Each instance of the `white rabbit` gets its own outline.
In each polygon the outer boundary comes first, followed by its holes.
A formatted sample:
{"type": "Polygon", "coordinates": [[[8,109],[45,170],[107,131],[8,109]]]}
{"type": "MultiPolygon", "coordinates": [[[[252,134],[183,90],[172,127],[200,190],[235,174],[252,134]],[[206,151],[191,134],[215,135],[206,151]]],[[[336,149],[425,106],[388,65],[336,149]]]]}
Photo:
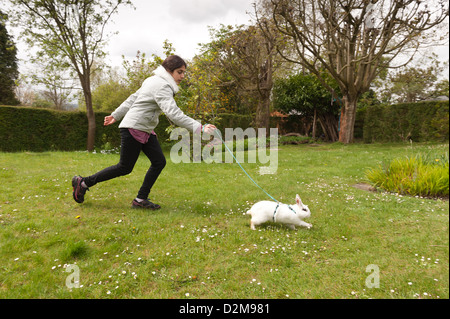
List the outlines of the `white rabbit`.
{"type": "Polygon", "coordinates": [[[271,201],[262,201],[255,203],[247,213],[252,216],[250,225],[252,230],[255,230],[255,226],[271,221],[286,224],[290,229],[295,229],[295,226],[303,226],[308,228],[312,228],[312,225],[303,221],[304,218],[309,218],[311,214],[308,206],[303,204],[298,194],[296,196],[296,205],[289,205],[271,201]]]}

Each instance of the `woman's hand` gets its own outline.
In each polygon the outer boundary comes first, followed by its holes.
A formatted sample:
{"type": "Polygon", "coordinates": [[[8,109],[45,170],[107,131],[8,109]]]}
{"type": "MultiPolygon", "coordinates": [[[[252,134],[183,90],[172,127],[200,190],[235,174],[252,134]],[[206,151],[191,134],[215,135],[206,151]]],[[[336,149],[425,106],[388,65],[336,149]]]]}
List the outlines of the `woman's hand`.
{"type": "Polygon", "coordinates": [[[112,124],[116,122],[116,121],[114,117],[110,115],[111,116],[106,116],[104,119],[104,126],[107,126],[112,124]]]}
{"type": "Polygon", "coordinates": [[[207,124],[204,128],[204,133],[208,134],[212,134],[214,130],[218,129],[213,125],[211,124],[207,124]]]}

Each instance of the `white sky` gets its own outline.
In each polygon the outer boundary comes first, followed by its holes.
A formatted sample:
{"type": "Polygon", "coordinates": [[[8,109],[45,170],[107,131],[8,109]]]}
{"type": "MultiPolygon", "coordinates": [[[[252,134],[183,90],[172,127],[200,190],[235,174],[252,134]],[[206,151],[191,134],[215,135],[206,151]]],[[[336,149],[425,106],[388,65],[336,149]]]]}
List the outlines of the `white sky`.
{"type": "MultiPolygon", "coordinates": [[[[135,10],[128,6],[120,6],[117,14],[113,15],[112,19],[107,27],[107,33],[118,32],[110,37],[106,50],[108,54],[104,61],[111,66],[121,66],[123,61],[122,54],[128,60],[134,59],[138,50],[144,52],[149,56],[156,54],[162,57],[162,49],[163,41],[167,39],[174,47],[177,54],[186,59],[192,59],[199,51],[198,43],[206,43],[210,42],[208,26],[217,28],[220,24],[229,25],[249,24],[251,17],[248,13],[253,13],[253,4],[256,0],[133,0],[135,10]]],[[[20,72],[27,72],[25,63],[28,59],[27,46],[18,40],[19,30],[8,28],[8,32],[12,35],[18,46],[18,56],[20,60],[20,72]]],[[[439,54],[441,61],[449,61],[448,45],[442,48],[437,48],[433,51],[439,54]]]]}
{"type": "MultiPolygon", "coordinates": [[[[166,39],[173,44],[177,54],[186,59],[192,59],[199,51],[198,43],[206,43],[210,42],[208,26],[218,28],[220,24],[231,25],[249,24],[251,18],[248,12],[253,12],[253,4],[256,0],[132,0],[135,9],[122,5],[107,26],[106,32],[110,34],[115,32],[119,33],[111,35],[105,50],[109,54],[104,61],[111,66],[121,66],[123,61],[122,55],[129,60],[133,59],[136,55],[137,51],[144,52],[149,56],[156,54],[162,57],[163,51],[163,43],[166,39]]],[[[27,45],[18,39],[20,30],[7,26],[9,33],[17,44],[20,72],[26,72],[30,66],[26,65],[29,53],[27,45]]],[[[7,0],[5,6],[9,6],[7,0]]]]}
{"type": "Polygon", "coordinates": [[[177,54],[186,59],[192,59],[198,52],[198,43],[206,43],[210,42],[208,26],[217,27],[221,24],[230,25],[249,24],[250,16],[246,12],[253,12],[252,3],[256,0],[132,0],[136,10],[126,6],[119,7],[119,13],[113,16],[113,22],[108,25],[108,32],[120,32],[110,38],[107,50],[109,54],[107,61],[111,65],[122,65],[122,54],[128,59],[134,58],[138,50],[149,55],[156,54],[162,57],[162,49],[163,43],[166,39],[173,44],[177,54]]]}

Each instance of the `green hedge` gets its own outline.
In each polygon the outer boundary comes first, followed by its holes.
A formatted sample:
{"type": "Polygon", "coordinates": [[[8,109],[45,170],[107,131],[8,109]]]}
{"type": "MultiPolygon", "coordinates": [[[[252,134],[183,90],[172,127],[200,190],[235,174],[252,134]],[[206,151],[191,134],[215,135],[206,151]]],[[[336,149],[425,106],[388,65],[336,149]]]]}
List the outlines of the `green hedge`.
{"type": "MultiPolygon", "coordinates": [[[[22,107],[18,107],[0,106],[0,151],[12,152],[21,151],[34,151],[39,152],[53,150],[65,151],[86,150],[88,124],[87,121],[86,113],[78,111],[68,112],[22,107]]],[[[96,113],[96,127],[97,125],[95,146],[100,148],[108,142],[112,147],[121,145],[118,130],[111,127],[103,127],[103,117],[108,114],[96,113]]]]}
{"type": "Polygon", "coordinates": [[[375,106],[369,107],[360,114],[364,114],[363,139],[364,143],[379,142],[394,142],[411,140],[416,142],[431,141],[449,141],[449,101],[428,101],[430,102],[411,103],[407,103],[385,106],[375,106]]]}
{"type": "MultiPolygon", "coordinates": [[[[6,152],[29,151],[39,152],[56,150],[61,151],[74,151],[86,149],[88,124],[85,112],[77,111],[59,111],[24,107],[0,106],[0,151],[6,152]]],[[[414,141],[449,141],[449,101],[443,102],[427,102],[386,106],[375,106],[364,109],[358,110],[355,126],[355,139],[362,138],[365,143],[403,141],[410,138],[414,141]]],[[[103,118],[110,113],[96,112],[96,132],[95,149],[110,149],[120,146],[120,134],[117,124],[105,127],[103,125],[103,118]]],[[[235,128],[239,127],[245,129],[252,126],[253,115],[229,114],[218,114],[212,122],[223,132],[226,127],[235,128]]],[[[159,125],[155,130],[161,143],[170,139],[166,129],[170,124],[165,116],[161,116],[159,125]]],[[[271,119],[271,127],[277,127],[277,119],[271,119]]],[[[294,122],[298,123],[300,119],[295,118],[294,122]]]]}
{"type": "MultiPolygon", "coordinates": [[[[56,150],[61,151],[69,151],[86,150],[88,125],[86,113],[81,111],[58,111],[46,109],[23,107],[0,106],[0,151],[6,152],[29,151],[39,152],[56,150]]],[[[120,132],[117,124],[103,127],[103,118],[111,113],[97,112],[95,116],[96,120],[96,132],[95,149],[110,149],[120,146],[120,132]]],[[[221,129],[227,127],[240,127],[245,128],[251,126],[252,116],[248,115],[218,114],[214,123],[221,129]]],[[[161,142],[166,142],[169,138],[169,133],[165,130],[170,124],[165,116],[159,116],[160,123],[155,130],[161,142]]]]}

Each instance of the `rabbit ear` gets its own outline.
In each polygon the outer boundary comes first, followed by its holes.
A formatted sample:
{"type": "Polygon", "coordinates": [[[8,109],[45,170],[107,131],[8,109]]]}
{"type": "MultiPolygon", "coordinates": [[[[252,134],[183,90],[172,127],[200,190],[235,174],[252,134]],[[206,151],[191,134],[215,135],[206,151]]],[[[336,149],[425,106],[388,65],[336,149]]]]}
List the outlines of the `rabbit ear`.
{"type": "Polygon", "coordinates": [[[303,205],[299,195],[297,193],[296,197],[296,201],[297,205],[300,205],[298,206],[303,207],[303,205]]]}

